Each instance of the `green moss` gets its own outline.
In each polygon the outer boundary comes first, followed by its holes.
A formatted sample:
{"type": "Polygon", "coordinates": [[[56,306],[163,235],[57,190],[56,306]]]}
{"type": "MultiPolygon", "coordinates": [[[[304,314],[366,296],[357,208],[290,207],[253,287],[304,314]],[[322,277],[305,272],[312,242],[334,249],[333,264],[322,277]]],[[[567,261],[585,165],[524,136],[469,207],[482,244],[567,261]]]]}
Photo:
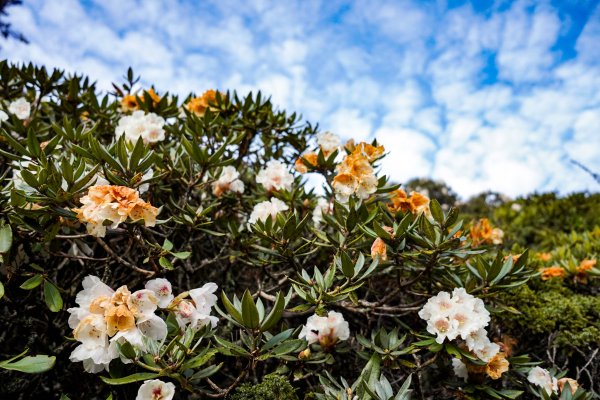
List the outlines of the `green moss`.
{"type": "Polygon", "coordinates": [[[299,400],[295,390],[284,376],[273,374],[269,375],[265,376],[262,383],[254,385],[247,383],[240,386],[229,398],[231,400],[299,400]]]}
{"type": "Polygon", "coordinates": [[[521,315],[505,315],[506,321],[514,329],[521,329],[526,328],[528,333],[543,334],[557,333],[553,343],[559,346],[569,345],[576,346],[582,346],[600,343],[600,297],[591,295],[576,294],[557,281],[540,284],[539,288],[524,286],[514,292],[503,295],[506,302],[520,311],[521,315]]]}

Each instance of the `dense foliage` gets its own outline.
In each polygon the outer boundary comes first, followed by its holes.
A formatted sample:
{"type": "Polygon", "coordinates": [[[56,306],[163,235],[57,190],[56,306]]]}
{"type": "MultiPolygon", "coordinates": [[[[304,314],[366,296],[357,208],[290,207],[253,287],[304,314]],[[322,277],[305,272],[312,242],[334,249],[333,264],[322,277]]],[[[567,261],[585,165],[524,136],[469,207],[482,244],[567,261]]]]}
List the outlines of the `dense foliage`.
{"type": "Polygon", "coordinates": [[[108,94],[99,94],[88,78],[1,62],[0,75],[0,174],[3,183],[0,198],[1,309],[0,366],[1,398],[133,398],[328,399],[540,398],[588,399],[598,390],[598,303],[597,299],[598,195],[575,195],[564,200],[547,194],[513,202],[497,196],[491,205],[487,196],[464,206],[468,213],[460,215],[455,194],[444,184],[422,180],[410,182],[406,191],[376,172],[386,149],[376,143],[341,143],[338,137],[274,107],[264,95],[209,91],[183,98],[150,88],[140,89],[132,71],[108,94]],[[306,173],[321,177],[317,187],[307,185],[306,173]]]}

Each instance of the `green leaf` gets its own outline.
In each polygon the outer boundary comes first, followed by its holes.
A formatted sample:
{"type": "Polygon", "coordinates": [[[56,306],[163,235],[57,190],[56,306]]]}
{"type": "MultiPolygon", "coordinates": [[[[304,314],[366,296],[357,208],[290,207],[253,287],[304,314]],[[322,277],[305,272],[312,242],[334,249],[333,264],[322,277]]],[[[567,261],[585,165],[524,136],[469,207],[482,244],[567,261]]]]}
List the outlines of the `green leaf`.
{"type": "Polygon", "coordinates": [[[181,370],[192,369],[197,368],[203,365],[207,362],[212,358],[219,352],[218,349],[206,349],[197,356],[187,361],[181,366],[181,370]]]}
{"type": "Polygon", "coordinates": [[[50,370],[54,365],[57,358],[53,356],[41,355],[35,356],[28,356],[21,359],[17,361],[6,361],[0,362],[0,367],[9,370],[13,370],[22,372],[27,373],[41,373],[50,370]]]}
{"type": "Polygon", "coordinates": [[[243,295],[242,300],[242,316],[245,326],[251,329],[256,329],[259,325],[260,321],[258,311],[249,290],[246,290],[243,295]]]}
{"type": "Polygon", "coordinates": [[[190,252],[176,252],[170,254],[179,259],[185,259],[189,258],[192,253],[190,252]]]}
{"type": "Polygon", "coordinates": [[[171,251],[173,248],[173,243],[167,239],[165,239],[163,244],[162,248],[168,251],[171,251]]]}
{"type": "Polygon", "coordinates": [[[37,274],[32,277],[26,280],[20,287],[21,289],[30,290],[35,288],[40,285],[43,281],[44,280],[42,276],[43,275],[37,274]]]}
{"type": "Polygon", "coordinates": [[[12,243],[12,233],[11,226],[9,225],[4,225],[0,226],[0,253],[4,253],[9,251],[11,247],[12,243]]]}
{"type": "Polygon", "coordinates": [[[61,310],[63,306],[63,302],[62,298],[58,289],[54,284],[49,281],[45,280],[43,288],[45,301],[49,309],[53,312],[57,312],[61,310]]]}
{"type": "Polygon", "coordinates": [[[0,284],[0,300],[4,295],[5,291],[4,286],[1,281],[0,284]]]}
{"type": "Polygon", "coordinates": [[[159,264],[164,268],[170,270],[174,269],[172,264],[168,259],[164,257],[160,257],[159,260],[159,264]]]}
{"type": "Polygon", "coordinates": [[[261,331],[267,331],[279,321],[282,317],[285,304],[285,298],[283,294],[279,292],[276,299],[273,307],[269,314],[267,315],[262,323],[261,327],[261,331]]]}
{"type": "Polygon", "coordinates": [[[139,381],[153,379],[161,376],[157,373],[143,373],[138,373],[127,376],[126,377],[116,378],[100,377],[104,382],[111,385],[121,385],[139,381]]]}
{"type": "Polygon", "coordinates": [[[224,292],[221,292],[221,298],[224,305],[227,311],[238,323],[243,324],[242,314],[240,312],[231,302],[228,298],[224,292]]]}
{"type": "Polygon", "coordinates": [[[436,199],[432,199],[430,203],[430,207],[431,213],[435,221],[439,223],[440,225],[443,224],[444,220],[444,214],[439,203],[436,199]]]}

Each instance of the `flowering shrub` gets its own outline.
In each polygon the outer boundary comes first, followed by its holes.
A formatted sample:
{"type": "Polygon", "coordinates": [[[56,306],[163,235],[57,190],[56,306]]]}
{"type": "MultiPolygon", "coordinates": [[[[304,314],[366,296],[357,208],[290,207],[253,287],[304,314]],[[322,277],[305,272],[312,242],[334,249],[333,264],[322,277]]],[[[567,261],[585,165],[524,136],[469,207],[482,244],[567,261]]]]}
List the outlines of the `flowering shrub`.
{"type": "Polygon", "coordinates": [[[0,253],[2,257],[2,321],[5,326],[0,351],[9,357],[24,347],[56,357],[56,367],[32,368],[25,372],[46,372],[25,380],[18,371],[2,372],[6,396],[29,398],[54,396],[133,399],[230,398],[388,399],[429,398],[509,399],[518,398],[592,398],[585,388],[593,383],[575,369],[560,371],[515,342],[514,326],[504,322],[506,312],[518,312],[519,304],[510,304],[511,295],[541,281],[538,262],[526,250],[503,252],[504,231],[488,220],[471,221],[460,218],[458,210],[415,189],[408,192],[378,174],[378,163],[387,150],[375,141],[342,144],[340,138],[273,107],[260,93],[240,98],[235,92],[211,90],[181,98],[152,88],[138,89],[132,70],[114,92],[101,96],[87,78],[31,66],[15,67],[0,62],[0,95],[3,120],[0,127],[0,164],[3,187],[0,198],[0,253]],[[321,174],[324,185],[310,189],[303,174],[321,174]]]}

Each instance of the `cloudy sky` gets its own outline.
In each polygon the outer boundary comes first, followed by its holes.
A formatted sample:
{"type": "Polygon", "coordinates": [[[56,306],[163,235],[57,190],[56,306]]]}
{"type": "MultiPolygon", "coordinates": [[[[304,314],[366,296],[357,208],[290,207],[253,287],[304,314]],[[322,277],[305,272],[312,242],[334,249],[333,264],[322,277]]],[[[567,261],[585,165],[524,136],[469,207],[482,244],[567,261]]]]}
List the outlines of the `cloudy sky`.
{"type": "Polygon", "coordinates": [[[514,196],[535,191],[557,190],[563,194],[577,190],[599,191],[596,181],[570,163],[572,158],[600,173],[600,0],[514,1],[397,1],[291,0],[270,2],[259,0],[170,1],[76,0],[25,0],[25,6],[9,9],[9,21],[30,40],[29,46],[11,39],[0,43],[0,57],[15,61],[27,61],[89,74],[105,89],[122,77],[129,65],[160,93],[167,91],[185,94],[210,88],[235,89],[243,93],[261,88],[280,107],[301,112],[305,118],[346,138],[369,139],[376,137],[392,153],[383,164],[383,171],[399,181],[420,175],[444,180],[464,197],[490,188],[514,196]]]}

